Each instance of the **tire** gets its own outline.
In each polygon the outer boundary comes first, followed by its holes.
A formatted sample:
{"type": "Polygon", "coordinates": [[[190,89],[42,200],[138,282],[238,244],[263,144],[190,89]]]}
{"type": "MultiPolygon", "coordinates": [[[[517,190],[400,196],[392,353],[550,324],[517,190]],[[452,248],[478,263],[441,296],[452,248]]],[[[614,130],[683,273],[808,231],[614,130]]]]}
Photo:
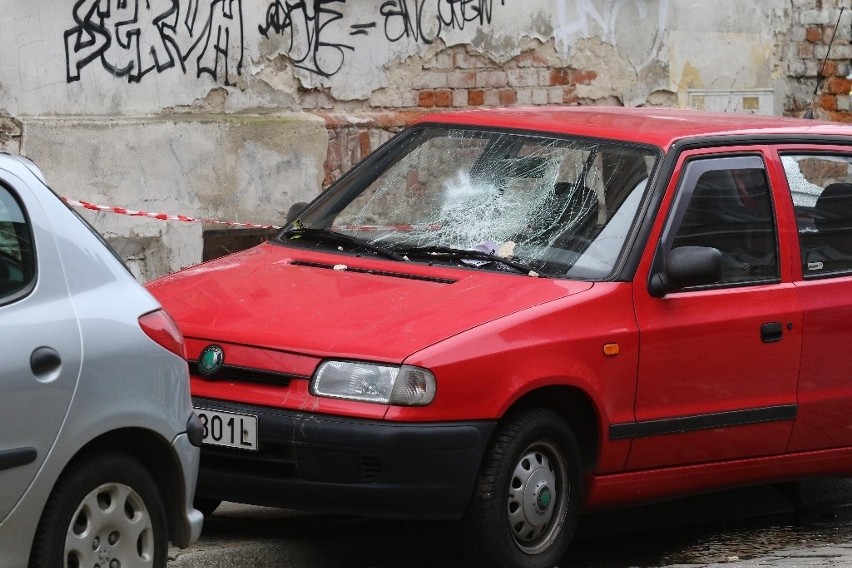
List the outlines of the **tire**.
{"type": "Polygon", "coordinates": [[[75,463],[61,476],[49,498],[39,523],[30,559],[30,568],[74,568],[99,566],[106,567],[119,565],[123,568],[147,567],[165,568],[168,558],[168,540],[166,514],[162,498],[152,477],[138,460],[123,452],[105,452],[88,456],[75,463]]]}
{"type": "Polygon", "coordinates": [[[220,500],[202,497],[195,497],[193,504],[194,508],[200,511],[206,517],[211,516],[223,501],[220,500]]]}
{"type": "Polygon", "coordinates": [[[473,497],[464,517],[464,544],[467,561],[474,565],[492,568],[543,568],[555,566],[563,558],[571,541],[578,520],[582,488],[582,470],[579,450],[575,436],[564,420],[554,413],[543,409],[532,409],[510,416],[499,425],[486,452],[473,497]]]}

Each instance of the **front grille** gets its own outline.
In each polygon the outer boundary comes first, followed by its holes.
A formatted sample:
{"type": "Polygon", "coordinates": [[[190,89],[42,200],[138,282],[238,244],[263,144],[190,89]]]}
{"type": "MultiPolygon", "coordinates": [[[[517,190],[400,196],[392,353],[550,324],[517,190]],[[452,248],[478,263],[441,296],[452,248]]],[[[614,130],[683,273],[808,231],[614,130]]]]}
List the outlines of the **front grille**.
{"type": "Polygon", "coordinates": [[[223,365],[217,372],[212,375],[204,375],[199,372],[197,361],[189,361],[189,369],[191,374],[200,378],[214,381],[225,380],[241,382],[248,382],[270,384],[281,386],[287,386],[291,380],[300,378],[307,379],[307,377],[301,377],[270,371],[227,365],[223,365]]]}

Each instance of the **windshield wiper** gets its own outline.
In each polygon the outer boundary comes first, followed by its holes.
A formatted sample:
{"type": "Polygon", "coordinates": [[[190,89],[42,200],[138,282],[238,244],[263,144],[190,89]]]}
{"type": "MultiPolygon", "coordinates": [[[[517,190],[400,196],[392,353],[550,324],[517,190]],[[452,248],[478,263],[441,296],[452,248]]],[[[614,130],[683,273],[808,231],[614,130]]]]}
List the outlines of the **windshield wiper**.
{"type": "Polygon", "coordinates": [[[419,255],[442,256],[452,257],[461,261],[468,260],[474,260],[497,263],[508,267],[520,272],[536,277],[540,276],[532,267],[524,263],[481,250],[469,249],[464,249],[442,246],[433,246],[431,247],[413,247],[400,252],[406,255],[419,255]]]}
{"type": "Polygon", "coordinates": [[[339,244],[349,245],[354,248],[364,249],[378,254],[390,259],[398,261],[406,261],[407,259],[388,248],[378,245],[341,233],[336,232],[329,229],[297,228],[287,229],[284,233],[284,237],[291,240],[306,238],[339,244]]]}

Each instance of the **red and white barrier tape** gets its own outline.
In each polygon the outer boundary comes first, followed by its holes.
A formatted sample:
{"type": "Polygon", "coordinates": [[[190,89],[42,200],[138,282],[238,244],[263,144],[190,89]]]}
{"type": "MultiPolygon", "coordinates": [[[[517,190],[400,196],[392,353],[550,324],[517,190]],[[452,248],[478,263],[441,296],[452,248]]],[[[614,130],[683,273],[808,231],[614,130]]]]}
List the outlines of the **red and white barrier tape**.
{"type": "Polygon", "coordinates": [[[167,221],[197,222],[247,228],[262,228],[279,229],[282,227],[275,225],[267,225],[216,220],[192,217],[184,215],[178,215],[162,213],[155,213],[128,209],[120,207],[108,206],[93,204],[89,202],[64,197],[62,198],[69,206],[83,208],[95,211],[102,211],[131,216],[146,217],[167,221]]]}

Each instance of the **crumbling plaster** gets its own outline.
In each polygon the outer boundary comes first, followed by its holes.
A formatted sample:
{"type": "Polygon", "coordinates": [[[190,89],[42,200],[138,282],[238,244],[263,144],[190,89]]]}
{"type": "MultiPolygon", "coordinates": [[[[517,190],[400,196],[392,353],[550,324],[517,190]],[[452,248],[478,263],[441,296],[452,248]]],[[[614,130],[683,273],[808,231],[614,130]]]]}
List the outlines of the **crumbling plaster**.
{"type": "MultiPolygon", "coordinates": [[[[186,0],[83,0],[73,3],[0,1],[0,149],[23,152],[38,162],[59,194],[96,203],[215,219],[278,224],[291,202],[312,199],[328,180],[330,141],[356,137],[357,118],[349,134],[332,134],[328,113],[413,116],[433,108],[509,104],[602,104],[688,106],[689,89],[767,89],[776,94],[775,113],[780,112],[790,89],[788,70],[794,65],[786,39],[797,16],[793,0],[766,0],[750,3],[733,0],[539,0],[344,0],[300,3],[259,0],[190,1],[186,0]]],[[[96,226],[138,262],[143,279],[199,261],[201,225],[182,225],[87,212],[96,226]]],[[[340,163],[358,161],[355,153],[340,163]]]]}

